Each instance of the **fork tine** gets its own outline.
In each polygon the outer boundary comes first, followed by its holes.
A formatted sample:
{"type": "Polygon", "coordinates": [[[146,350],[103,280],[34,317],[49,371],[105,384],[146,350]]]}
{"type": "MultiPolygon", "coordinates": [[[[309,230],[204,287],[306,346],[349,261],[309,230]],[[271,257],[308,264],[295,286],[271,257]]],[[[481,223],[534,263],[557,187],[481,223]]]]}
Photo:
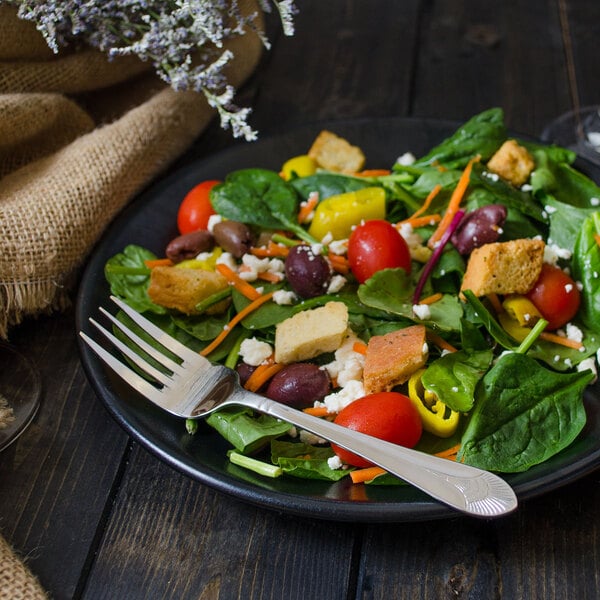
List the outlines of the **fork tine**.
{"type": "Polygon", "coordinates": [[[88,320],[119,350],[144,371],[163,385],[167,385],[171,382],[171,378],[167,375],[153,366],[145,360],[131,348],[116,337],[95,320],[95,319],[91,318],[88,320]]]}
{"type": "Polygon", "coordinates": [[[113,302],[135,322],[157,341],[172,352],[184,360],[196,365],[210,362],[162,330],[118,298],[111,295],[110,297],[113,302]]]}
{"type": "MultiPolygon", "coordinates": [[[[171,359],[155,347],[151,345],[130,329],[113,315],[107,311],[102,307],[98,308],[116,327],[145,352],[155,360],[173,373],[181,372],[180,364],[171,359]]],[[[93,323],[98,327],[100,326],[96,323],[93,323]]]]}
{"type": "Polygon", "coordinates": [[[99,345],[98,343],[83,332],[79,333],[84,340],[99,357],[125,381],[142,395],[160,405],[162,405],[162,394],[160,390],[155,387],[128,367],[99,345]]]}

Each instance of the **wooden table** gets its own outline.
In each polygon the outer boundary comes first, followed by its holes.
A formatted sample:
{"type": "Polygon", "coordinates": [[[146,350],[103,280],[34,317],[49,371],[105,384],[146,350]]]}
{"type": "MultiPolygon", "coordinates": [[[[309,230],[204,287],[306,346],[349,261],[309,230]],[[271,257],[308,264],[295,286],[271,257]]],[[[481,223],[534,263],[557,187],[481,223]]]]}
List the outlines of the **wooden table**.
{"type": "MultiPolygon", "coordinates": [[[[597,598],[600,593],[600,486],[597,472],[554,492],[522,503],[517,513],[498,521],[481,521],[459,516],[447,520],[398,524],[360,524],[317,521],[264,510],[216,492],[176,472],[130,440],[106,412],[85,378],[78,356],[73,310],[27,322],[11,331],[11,341],[31,355],[42,371],[45,395],[42,408],[32,427],[0,457],[0,531],[27,559],[28,564],[54,598],[201,598],[346,599],[353,598],[597,598]]],[[[273,47],[238,98],[254,107],[253,123],[264,137],[310,121],[335,118],[395,116],[436,117],[463,120],[488,107],[503,106],[510,129],[537,136],[548,121],[574,106],[599,102],[600,3],[595,0],[532,0],[528,2],[381,0],[300,0],[294,38],[284,38],[273,23],[273,47]]],[[[214,124],[178,164],[184,164],[234,142],[214,124]]]]}

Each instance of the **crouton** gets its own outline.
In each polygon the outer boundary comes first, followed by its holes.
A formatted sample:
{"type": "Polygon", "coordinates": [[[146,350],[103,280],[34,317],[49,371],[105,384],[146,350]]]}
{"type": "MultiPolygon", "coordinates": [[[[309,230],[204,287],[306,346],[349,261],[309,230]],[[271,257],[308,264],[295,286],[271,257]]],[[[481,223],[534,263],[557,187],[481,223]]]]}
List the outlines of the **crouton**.
{"type": "Polygon", "coordinates": [[[537,239],[521,239],[487,244],[475,249],[471,254],[461,286],[461,291],[470,290],[477,296],[482,296],[493,293],[500,294],[525,294],[531,289],[539,277],[543,262],[545,244],[543,240],[537,239]]]}
{"type": "MultiPolygon", "coordinates": [[[[157,304],[164,307],[177,310],[188,315],[198,314],[196,305],[213,294],[226,288],[229,284],[223,276],[216,272],[199,269],[180,268],[171,266],[159,266],[152,268],[148,293],[151,300],[157,304]]],[[[224,311],[230,300],[224,300],[210,307],[206,312],[211,315],[224,311]]]]}
{"type": "Polygon", "coordinates": [[[535,167],[534,159],[525,147],[521,146],[514,140],[507,140],[490,159],[487,164],[488,170],[494,172],[509,182],[516,187],[520,187],[527,182],[531,173],[535,167]]]}
{"type": "Polygon", "coordinates": [[[415,325],[378,336],[371,337],[367,346],[363,375],[365,393],[369,394],[384,391],[390,391],[393,387],[405,383],[413,373],[424,366],[427,360],[426,329],[423,325],[415,325]]]}
{"type": "Polygon", "coordinates": [[[348,311],[346,305],[340,302],[328,302],[324,306],[300,312],[276,325],[275,344],[275,362],[284,364],[307,360],[326,352],[332,352],[338,349],[344,340],[348,326],[348,311]]]}
{"type": "Polygon", "coordinates": [[[360,148],[352,145],[346,140],[329,131],[323,130],[317,137],[308,152],[308,156],[312,157],[319,167],[333,171],[347,173],[355,173],[363,169],[365,161],[365,156],[360,148]]]}

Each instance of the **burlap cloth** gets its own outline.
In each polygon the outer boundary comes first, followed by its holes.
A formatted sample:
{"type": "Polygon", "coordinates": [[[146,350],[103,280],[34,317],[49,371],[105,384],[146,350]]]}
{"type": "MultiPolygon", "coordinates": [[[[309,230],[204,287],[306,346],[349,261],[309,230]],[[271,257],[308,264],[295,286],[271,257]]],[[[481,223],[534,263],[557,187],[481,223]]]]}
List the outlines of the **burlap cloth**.
{"type": "MultiPolygon", "coordinates": [[[[53,54],[33,25],[18,19],[14,8],[0,4],[0,338],[7,337],[9,329],[27,316],[60,309],[68,305],[75,278],[90,249],[114,216],[139,190],[187,149],[215,115],[202,95],[191,92],[174,92],[159,81],[148,65],[133,57],[110,61],[97,51],[80,49],[53,54]]],[[[0,535],[0,599],[43,598],[45,593],[0,535]]],[[[262,45],[257,34],[250,32],[228,43],[236,58],[228,69],[229,82],[238,87],[251,73],[260,58],[262,45]]],[[[247,10],[257,10],[254,0],[243,0],[247,10]]]]}

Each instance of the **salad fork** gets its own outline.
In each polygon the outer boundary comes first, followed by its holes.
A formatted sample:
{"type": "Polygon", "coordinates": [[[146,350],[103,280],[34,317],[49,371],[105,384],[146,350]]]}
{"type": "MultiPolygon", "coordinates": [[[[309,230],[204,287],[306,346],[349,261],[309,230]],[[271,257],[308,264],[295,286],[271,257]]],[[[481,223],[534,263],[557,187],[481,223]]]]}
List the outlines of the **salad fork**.
{"type": "Polygon", "coordinates": [[[103,307],[99,310],[142,352],[137,352],[90,316],[90,322],[124,355],[154,380],[155,384],[126,365],[91,337],[81,330],[80,335],[95,353],[121,378],[150,401],[171,414],[190,419],[206,417],[215,410],[228,406],[245,406],[280,419],[336,444],[364,458],[423,491],[435,499],[465,514],[489,518],[508,514],[517,508],[517,499],[513,489],[499,476],[483,470],[387,442],[305,413],[246,390],[240,385],[236,371],[224,366],[212,363],[163,331],[117,297],[111,296],[111,300],[154,340],[179,360],[174,360],[144,340],[103,307]],[[147,357],[151,357],[162,369],[151,364],[147,357]]]}

